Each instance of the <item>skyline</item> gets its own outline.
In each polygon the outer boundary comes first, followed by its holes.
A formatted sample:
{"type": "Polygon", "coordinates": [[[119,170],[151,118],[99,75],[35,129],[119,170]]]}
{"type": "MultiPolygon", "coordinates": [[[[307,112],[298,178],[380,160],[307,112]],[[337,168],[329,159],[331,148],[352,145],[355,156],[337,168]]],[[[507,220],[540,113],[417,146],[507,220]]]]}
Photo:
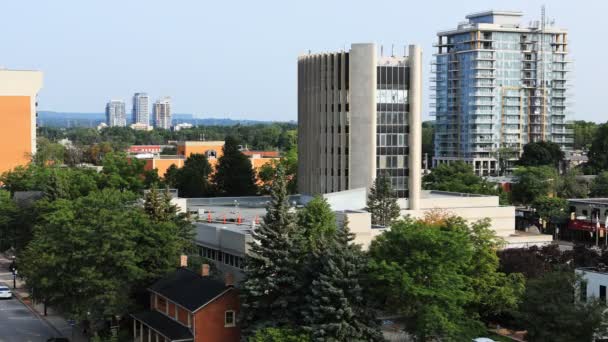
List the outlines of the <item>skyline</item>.
{"type": "MultiPolygon", "coordinates": [[[[423,120],[429,120],[429,92],[430,64],[437,32],[455,27],[467,14],[492,9],[516,10],[524,12],[524,23],[540,19],[541,1],[511,1],[508,6],[498,1],[469,1],[442,4],[439,8],[431,2],[408,8],[411,4],[395,1],[369,2],[357,1],[324,3],[316,0],[298,4],[269,1],[263,3],[201,4],[190,0],[168,6],[162,1],[112,1],[85,3],[62,1],[49,3],[28,0],[7,4],[0,16],[0,27],[5,34],[0,40],[5,48],[0,65],[10,69],[36,69],[44,72],[44,85],[39,95],[39,109],[63,112],[102,112],[106,102],[112,99],[124,99],[129,109],[130,96],[137,92],[147,92],[152,99],[171,95],[175,113],[191,113],[199,117],[223,117],[235,119],[295,120],[297,116],[297,56],[305,52],[336,51],[357,42],[375,42],[383,46],[386,55],[394,43],[396,55],[408,44],[420,44],[423,49],[423,120]]],[[[607,55],[608,47],[597,43],[597,28],[608,5],[599,1],[585,2],[584,20],[579,19],[581,6],[576,2],[547,4],[547,18],[569,31],[573,75],[571,83],[573,97],[570,120],[606,121],[599,102],[603,91],[594,84],[608,77],[606,68],[598,68],[595,56],[607,55]]]]}

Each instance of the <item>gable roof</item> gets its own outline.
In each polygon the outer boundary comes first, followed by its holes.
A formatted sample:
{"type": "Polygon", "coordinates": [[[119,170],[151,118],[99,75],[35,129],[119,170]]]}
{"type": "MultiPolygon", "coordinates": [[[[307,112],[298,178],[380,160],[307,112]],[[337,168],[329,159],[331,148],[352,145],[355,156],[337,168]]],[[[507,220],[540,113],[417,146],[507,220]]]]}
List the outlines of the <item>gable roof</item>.
{"type": "Polygon", "coordinates": [[[156,311],[149,311],[131,315],[133,318],[143,323],[163,336],[170,341],[193,341],[193,335],[190,329],[164,315],[156,311]]]}
{"type": "Polygon", "coordinates": [[[208,277],[204,277],[194,272],[184,268],[179,268],[178,270],[153,284],[149,289],[153,292],[157,293],[176,303],[192,312],[193,312],[205,305],[233,287],[228,287],[222,282],[208,277]]]}

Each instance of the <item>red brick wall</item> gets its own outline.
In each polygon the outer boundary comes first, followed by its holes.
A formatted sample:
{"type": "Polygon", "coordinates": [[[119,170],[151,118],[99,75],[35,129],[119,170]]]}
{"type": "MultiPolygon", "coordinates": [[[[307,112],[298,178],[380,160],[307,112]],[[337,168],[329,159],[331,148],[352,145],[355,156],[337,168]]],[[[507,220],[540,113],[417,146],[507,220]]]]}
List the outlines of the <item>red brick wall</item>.
{"type": "Polygon", "coordinates": [[[188,317],[189,313],[184,308],[180,307],[178,307],[178,321],[184,325],[184,326],[188,326],[188,317]]]}
{"type": "Polygon", "coordinates": [[[225,327],[224,324],[225,311],[230,310],[235,311],[235,317],[238,317],[239,309],[239,302],[238,293],[234,288],[216,300],[215,300],[197,312],[194,319],[195,329],[195,338],[194,342],[238,342],[240,339],[240,330],[238,326],[232,327],[225,327]]]}
{"type": "Polygon", "coordinates": [[[168,305],[168,311],[167,315],[174,318],[175,317],[175,313],[176,307],[174,303],[169,302],[168,305]]]}

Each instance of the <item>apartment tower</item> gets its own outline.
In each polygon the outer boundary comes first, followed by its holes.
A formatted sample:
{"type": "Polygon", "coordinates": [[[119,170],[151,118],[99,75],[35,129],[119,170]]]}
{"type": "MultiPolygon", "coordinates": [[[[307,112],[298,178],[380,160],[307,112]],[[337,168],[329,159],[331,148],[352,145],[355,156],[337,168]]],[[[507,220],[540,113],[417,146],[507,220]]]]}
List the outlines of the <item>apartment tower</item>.
{"type": "Polygon", "coordinates": [[[171,99],[168,97],[159,100],[155,102],[153,108],[154,126],[158,128],[167,129],[171,129],[172,125],[171,99]]]}
{"type": "Polygon", "coordinates": [[[305,194],[320,194],[359,188],[369,189],[377,175],[385,174],[390,180],[399,197],[410,197],[410,204],[416,207],[420,183],[421,147],[421,48],[410,44],[408,56],[398,55],[392,51],[386,54],[373,43],[352,45],[349,51],[332,52],[302,55],[298,59],[298,191],[305,194]]]}
{"type": "Polygon", "coordinates": [[[106,122],[108,126],[113,127],[113,126],[124,127],[126,126],[126,117],[125,102],[121,100],[110,100],[106,105],[105,113],[106,115],[106,122]]]}
{"type": "Polygon", "coordinates": [[[43,76],[41,71],[21,71],[0,69],[0,114],[5,122],[0,125],[0,173],[10,170],[18,166],[27,164],[32,156],[36,151],[36,122],[37,94],[42,86],[43,76]]]}
{"type": "Polygon", "coordinates": [[[461,160],[473,166],[478,175],[487,175],[508,172],[520,155],[525,144],[530,142],[551,141],[560,145],[563,150],[569,149],[573,141],[572,131],[566,128],[568,53],[567,30],[557,28],[545,19],[543,7],[542,20],[525,26],[521,24],[522,13],[507,11],[487,11],[466,16],[467,22],[462,23],[454,30],[439,32],[433,69],[434,91],[433,95],[436,120],[434,165],[461,160]]]}
{"type": "Polygon", "coordinates": [[[150,125],[150,121],[149,112],[150,114],[149,105],[149,96],[145,93],[135,93],[133,97],[132,118],[132,123],[135,124],[150,125]]]}

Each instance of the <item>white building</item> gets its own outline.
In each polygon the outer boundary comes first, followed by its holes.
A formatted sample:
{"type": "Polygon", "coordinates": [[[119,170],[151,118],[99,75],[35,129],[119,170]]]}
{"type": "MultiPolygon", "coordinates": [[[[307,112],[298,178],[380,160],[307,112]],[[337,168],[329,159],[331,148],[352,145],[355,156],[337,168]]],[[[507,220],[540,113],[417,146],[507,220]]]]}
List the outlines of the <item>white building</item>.
{"type": "Polygon", "coordinates": [[[576,289],[577,299],[582,302],[585,302],[593,298],[601,301],[606,305],[606,296],[608,285],[608,267],[601,264],[596,267],[589,267],[577,268],[574,273],[581,278],[576,289]]]}
{"type": "Polygon", "coordinates": [[[132,124],[140,124],[149,125],[150,123],[149,112],[150,114],[149,105],[149,96],[145,93],[135,93],[133,97],[132,118],[132,124]]]}
{"type": "Polygon", "coordinates": [[[154,103],[153,109],[154,121],[154,125],[156,128],[169,129],[171,128],[172,124],[171,99],[168,97],[159,100],[154,103]]]}
{"type": "Polygon", "coordinates": [[[125,102],[121,100],[110,100],[106,105],[105,111],[106,117],[106,122],[108,126],[112,127],[116,126],[121,127],[126,127],[126,117],[125,102]]]}

